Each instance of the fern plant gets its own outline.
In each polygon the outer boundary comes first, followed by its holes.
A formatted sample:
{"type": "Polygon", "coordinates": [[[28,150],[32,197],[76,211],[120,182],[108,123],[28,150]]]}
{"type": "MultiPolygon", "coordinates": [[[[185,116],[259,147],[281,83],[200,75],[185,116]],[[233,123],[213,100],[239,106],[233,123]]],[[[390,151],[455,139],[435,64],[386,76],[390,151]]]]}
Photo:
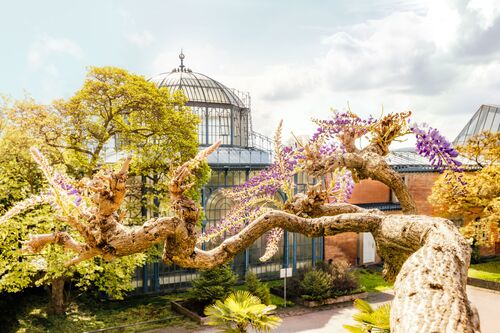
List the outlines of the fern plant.
{"type": "Polygon", "coordinates": [[[208,324],[215,326],[225,326],[220,332],[233,333],[246,333],[250,326],[256,332],[267,332],[279,326],[281,322],[280,318],[270,314],[277,307],[274,305],[268,305],[262,304],[259,298],[247,291],[239,290],[230,294],[223,302],[219,300],[214,304],[206,307],[204,312],[208,319],[208,324]]]}
{"type": "Polygon", "coordinates": [[[352,333],[390,333],[390,303],[383,304],[375,309],[367,302],[360,299],[356,299],[353,304],[360,312],[353,315],[352,318],[361,324],[355,326],[347,325],[343,325],[343,327],[352,333]]]}

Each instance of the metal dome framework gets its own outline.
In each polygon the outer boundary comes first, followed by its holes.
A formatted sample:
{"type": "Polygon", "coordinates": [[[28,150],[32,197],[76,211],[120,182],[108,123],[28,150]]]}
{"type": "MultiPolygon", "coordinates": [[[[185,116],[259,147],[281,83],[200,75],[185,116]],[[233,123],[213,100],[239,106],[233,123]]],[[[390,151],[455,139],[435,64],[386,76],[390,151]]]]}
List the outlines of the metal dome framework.
{"type": "Polygon", "coordinates": [[[200,145],[205,146],[210,145],[218,140],[222,140],[222,145],[267,150],[271,150],[271,142],[253,131],[250,110],[250,95],[227,87],[221,83],[203,74],[194,72],[183,65],[184,55],[180,53],[181,65],[171,71],[160,74],[149,80],[159,87],[167,87],[172,93],[181,89],[188,99],[186,105],[191,107],[192,111],[200,117],[198,136],[200,145]]]}
{"type": "MultiPolygon", "coordinates": [[[[222,193],[221,189],[240,185],[271,164],[273,147],[271,139],[252,130],[250,95],[227,87],[221,83],[203,74],[194,72],[184,66],[184,55],[182,52],[179,56],[181,62],[179,67],[151,78],[150,81],[160,87],[167,87],[171,93],[180,90],[187,96],[186,105],[190,107],[192,112],[200,117],[198,137],[200,148],[210,145],[218,140],[222,140],[222,146],[207,158],[212,171],[211,178],[202,190],[201,201],[205,214],[202,224],[203,230],[218,223],[231,208],[231,203],[222,193]]],[[[295,270],[303,266],[323,259],[323,237],[309,238],[299,234],[285,232],[279,247],[279,251],[270,261],[260,263],[259,258],[264,254],[266,246],[266,235],[262,236],[250,247],[236,257],[231,264],[233,271],[243,278],[248,271],[252,271],[263,279],[278,278],[281,267],[291,267],[295,270]]],[[[134,282],[137,293],[152,293],[188,287],[191,280],[197,276],[197,271],[157,262],[152,262],[137,270],[134,282]]],[[[304,189],[310,179],[296,176],[295,182],[298,188],[304,189]]],[[[212,244],[204,243],[201,248],[210,248],[212,244]]]]}

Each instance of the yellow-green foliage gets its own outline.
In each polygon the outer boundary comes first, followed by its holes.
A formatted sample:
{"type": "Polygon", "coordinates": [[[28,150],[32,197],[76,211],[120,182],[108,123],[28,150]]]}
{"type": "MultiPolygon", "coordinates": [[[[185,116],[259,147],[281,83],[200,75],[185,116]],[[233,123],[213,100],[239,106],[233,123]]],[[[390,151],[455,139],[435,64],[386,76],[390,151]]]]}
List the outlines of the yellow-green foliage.
{"type": "Polygon", "coordinates": [[[205,308],[205,313],[208,317],[208,324],[215,326],[225,326],[223,332],[232,333],[246,333],[249,326],[256,332],[269,332],[270,330],[279,326],[281,322],[280,318],[270,314],[277,307],[274,305],[268,305],[262,304],[259,298],[247,291],[237,290],[229,295],[223,302],[219,300],[214,304],[205,308]]]}
{"type": "MultiPolygon", "coordinates": [[[[180,91],[172,94],[165,88],[159,89],[145,78],[114,67],[91,67],[81,88],[69,99],[55,101],[48,105],[42,105],[30,98],[17,101],[6,100],[0,108],[0,215],[9,209],[14,203],[46,190],[46,182],[30,155],[29,148],[34,145],[41,150],[55,169],[77,178],[93,174],[104,161],[104,157],[112,152],[109,147],[114,147],[116,142],[120,150],[133,156],[133,163],[131,167],[132,181],[135,175],[147,177],[147,194],[153,194],[161,200],[166,196],[169,170],[193,157],[198,152],[197,133],[198,118],[185,106],[186,98],[180,91]]],[[[8,221],[0,226],[0,290],[18,291],[28,286],[49,284],[55,278],[62,276],[67,279],[73,279],[76,285],[84,289],[91,288],[106,292],[112,297],[119,298],[131,287],[130,276],[134,269],[144,261],[145,256],[141,254],[116,259],[110,262],[96,258],[66,269],[63,264],[75,253],[64,253],[59,246],[47,246],[40,254],[30,255],[20,252],[20,241],[28,239],[28,234],[49,233],[57,230],[66,230],[78,241],[79,237],[70,227],[58,219],[47,204],[8,221]]],[[[127,206],[139,211],[138,216],[131,216],[124,222],[130,224],[143,223],[139,207],[143,204],[152,209],[158,209],[150,196],[139,196],[127,198],[127,206]]],[[[195,198],[209,174],[209,168],[206,164],[199,172],[191,194],[195,198]]]]}
{"type": "Polygon", "coordinates": [[[391,307],[390,303],[383,304],[375,309],[367,302],[357,298],[354,302],[354,306],[360,311],[352,316],[354,320],[360,323],[355,326],[348,325],[344,325],[345,329],[352,333],[367,333],[371,332],[390,333],[390,311],[391,307]]]}
{"type": "Polygon", "coordinates": [[[494,133],[484,132],[468,141],[465,146],[456,148],[462,155],[477,163],[482,168],[478,171],[472,172],[465,172],[462,177],[466,183],[462,195],[457,195],[453,188],[459,185],[454,177],[447,178],[447,174],[441,175],[436,181],[432,190],[432,194],[429,198],[430,203],[434,206],[436,213],[446,217],[463,217],[472,221],[462,228],[463,235],[471,239],[475,239],[478,244],[494,244],[498,239],[498,224],[500,220],[500,166],[498,162],[500,158],[500,133],[494,133]]]}

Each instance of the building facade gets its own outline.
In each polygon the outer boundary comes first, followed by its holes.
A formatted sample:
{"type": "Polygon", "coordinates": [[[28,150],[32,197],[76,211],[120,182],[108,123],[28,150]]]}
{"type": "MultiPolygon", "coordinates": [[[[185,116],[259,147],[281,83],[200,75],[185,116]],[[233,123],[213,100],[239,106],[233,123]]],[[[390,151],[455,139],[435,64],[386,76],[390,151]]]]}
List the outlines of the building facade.
{"type": "MultiPolygon", "coordinates": [[[[221,83],[203,74],[192,71],[184,65],[184,55],[180,53],[180,66],[169,72],[162,73],[149,79],[159,87],[167,87],[172,93],[181,89],[188,99],[186,105],[200,117],[198,136],[201,150],[221,139],[222,144],[218,150],[208,157],[208,162],[212,170],[211,180],[202,190],[202,205],[205,211],[205,215],[202,226],[203,230],[219,222],[231,207],[231,202],[223,195],[223,189],[243,184],[247,180],[272,163],[273,143],[269,138],[253,130],[250,95],[227,87],[221,83]]],[[[259,258],[265,253],[266,235],[257,240],[253,245],[235,258],[231,264],[234,271],[242,278],[251,270],[263,279],[278,278],[281,267],[291,267],[296,268],[323,259],[323,238],[308,238],[302,235],[286,232],[280,246],[280,252],[267,262],[260,262],[259,258]]],[[[165,291],[188,287],[191,281],[198,274],[196,270],[188,270],[158,261],[147,264],[136,272],[134,282],[137,293],[148,293],[165,291]]],[[[307,186],[307,177],[297,176],[295,180],[299,191],[307,186]]],[[[209,248],[211,244],[203,244],[203,248],[209,248]]]]}

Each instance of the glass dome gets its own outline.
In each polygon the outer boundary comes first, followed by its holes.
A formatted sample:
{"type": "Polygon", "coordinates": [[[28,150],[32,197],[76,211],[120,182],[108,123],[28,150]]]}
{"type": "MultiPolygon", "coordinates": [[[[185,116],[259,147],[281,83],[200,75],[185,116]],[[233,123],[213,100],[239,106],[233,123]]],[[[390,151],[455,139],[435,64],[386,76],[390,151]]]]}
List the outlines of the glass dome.
{"type": "Polygon", "coordinates": [[[150,81],[154,83],[159,87],[166,87],[172,92],[182,90],[188,99],[186,105],[191,107],[192,111],[200,117],[198,136],[200,145],[204,146],[214,144],[218,139],[226,146],[242,147],[246,148],[253,147],[250,111],[250,98],[248,93],[243,93],[229,88],[217,81],[203,74],[194,72],[184,66],[184,55],[182,52],[179,56],[181,62],[179,67],[151,78],[150,81]]]}
{"type": "Polygon", "coordinates": [[[234,91],[228,88],[219,82],[203,74],[194,72],[184,67],[179,67],[170,72],[162,73],[150,79],[150,81],[154,83],[159,87],[168,87],[172,93],[177,90],[182,90],[188,98],[191,104],[199,103],[218,104],[222,104],[236,106],[242,108],[246,108],[247,107],[234,91]]]}

